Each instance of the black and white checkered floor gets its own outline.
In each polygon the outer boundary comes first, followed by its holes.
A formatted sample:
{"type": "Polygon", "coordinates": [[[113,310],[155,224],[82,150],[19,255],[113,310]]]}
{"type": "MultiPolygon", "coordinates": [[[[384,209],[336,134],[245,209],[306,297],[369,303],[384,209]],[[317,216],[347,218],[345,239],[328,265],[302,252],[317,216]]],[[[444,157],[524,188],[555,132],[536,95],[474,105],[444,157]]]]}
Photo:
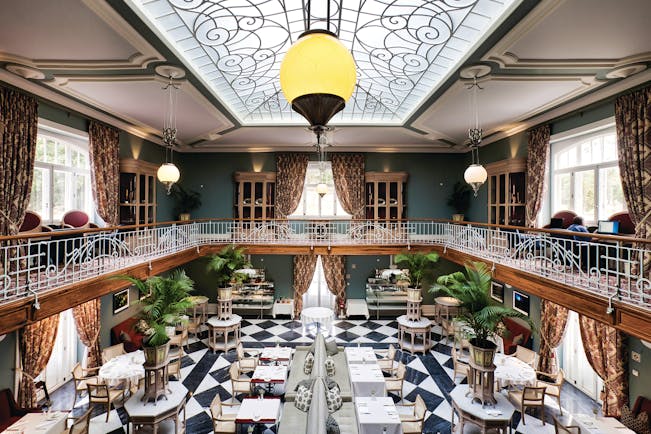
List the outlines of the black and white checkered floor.
{"type": "MultiPolygon", "coordinates": [[[[403,392],[406,401],[413,401],[418,393],[424,399],[429,410],[426,417],[425,433],[450,433],[451,408],[449,402],[449,393],[456,385],[453,378],[451,347],[440,342],[440,338],[435,327],[432,336],[435,343],[433,350],[424,356],[399,352],[399,358],[408,366],[403,392]]],[[[187,418],[187,433],[209,433],[213,431],[209,408],[209,404],[218,392],[223,400],[232,400],[228,368],[236,358],[234,350],[227,353],[211,353],[203,342],[192,339],[182,365],[182,382],[191,394],[186,406],[187,418]]],[[[279,342],[284,346],[304,345],[311,342],[313,338],[302,336],[301,322],[285,320],[264,320],[244,319],[242,326],[242,340],[245,348],[257,348],[274,345],[279,342]]],[[[338,342],[343,346],[360,344],[380,349],[386,349],[390,343],[397,343],[397,322],[388,320],[347,320],[335,322],[334,333],[338,342]]],[[[111,411],[109,421],[105,423],[106,413],[99,408],[94,410],[90,434],[126,432],[127,415],[119,403],[118,408],[111,411]]],[[[512,426],[517,428],[517,433],[533,434],[554,432],[550,414],[558,414],[557,404],[549,402],[545,425],[528,411],[526,418],[526,425],[522,425],[520,412],[516,412],[512,426]]],[[[75,409],[75,414],[87,408],[87,397],[78,400],[75,409]]],[[[457,384],[467,380],[457,378],[457,384]]],[[[400,398],[394,396],[395,402],[400,398]]]]}

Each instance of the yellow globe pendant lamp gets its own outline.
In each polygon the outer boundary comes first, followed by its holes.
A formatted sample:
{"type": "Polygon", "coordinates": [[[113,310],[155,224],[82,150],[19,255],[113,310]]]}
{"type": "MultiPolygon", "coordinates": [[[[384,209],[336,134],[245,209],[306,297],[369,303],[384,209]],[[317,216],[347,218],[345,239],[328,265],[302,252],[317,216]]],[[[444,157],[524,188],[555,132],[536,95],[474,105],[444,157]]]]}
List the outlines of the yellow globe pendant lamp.
{"type": "Polygon", "coordinates": [[[356,82],[356,67],[352,54],[339,40],[335,34],[327,30],[316,29],[305,31],[290,48],[283,59],[280,69],[280,83],[282,91],[293,110],[305,117],[315,131],[324,128],[329,120],[345,107],[345,103],[352,95],[356,82]]]}

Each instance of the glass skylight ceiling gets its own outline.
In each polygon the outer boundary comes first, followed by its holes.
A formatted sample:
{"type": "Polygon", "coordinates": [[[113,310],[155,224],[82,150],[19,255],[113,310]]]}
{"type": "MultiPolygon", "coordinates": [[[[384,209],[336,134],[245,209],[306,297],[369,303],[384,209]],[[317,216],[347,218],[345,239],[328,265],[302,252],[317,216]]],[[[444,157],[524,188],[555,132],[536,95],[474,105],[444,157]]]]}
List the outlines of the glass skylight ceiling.
{"type": "MultiPolygon", "coordinates": [[[[402,124],[464,59],[520,0],[331,0],[331,30],[339,34],[340,40],[352,51],[357,65],[358,79],[356,90],[343,111],[334,117],[330,124],[402,124]],[[339,4],[343,7],[339,22],[339,4]]],[[[140,16],[205,84],[243,125],[280,124],[306,124],[305,120],[293,111],[283,96],[279,82],[279,67],[286,51],[305,29],[303,0],[126,0],[140,16]]],[[[325,22],[313,22],[326,16],[326,0],[312,0],[312,28],[326,28],[325,22]]]]}

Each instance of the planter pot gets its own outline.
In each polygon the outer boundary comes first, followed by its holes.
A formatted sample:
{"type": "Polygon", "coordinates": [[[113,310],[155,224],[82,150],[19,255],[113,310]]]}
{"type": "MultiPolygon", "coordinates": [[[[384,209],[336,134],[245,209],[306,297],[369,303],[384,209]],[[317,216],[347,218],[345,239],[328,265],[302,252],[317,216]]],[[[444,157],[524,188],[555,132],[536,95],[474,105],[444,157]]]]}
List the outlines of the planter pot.
{"type": "Polygon", "coordinates": [[[470,350],[470,355],[474,363],[479,366],[484,367],[489,367],[493,365],[493,363],[497,347],[495,343],[489,341],[485,341],[479,342],[475,339],[472,339],[469,341],[471,345],[470,350]]]}
{"type": "Polygon", "coordinates": [[[182,221],[189,221],[191,217],[190,213],[181,213],[179,216],[179,220],[182,221]]]}
{"type": "Polygon", "coordinates": [[[455,221],[459,222],[464,220],[464,214],[453,214],[452,216],[452,220],[455,221]]]}
{"type": "Polygon", "coordinates": [[[143,348],[145,359],[144,366],[159,366],[165,364],[167,361],[169,350],[169,343],[155,347],[143,346],[143,348]]]}
{"type": "Polygon", "coordinates": [[[232,287],[227,287],[223,288],[219,288],[218,291],[218,299],[223,300],[230,300],[232,297],[232,287]]]}
{"type": "Polygon", "coordinates": [[[407,297],[408,301],[417,302],[421,301],[421,290],[417,288],[408,288],[407,291],[407,297]]]}

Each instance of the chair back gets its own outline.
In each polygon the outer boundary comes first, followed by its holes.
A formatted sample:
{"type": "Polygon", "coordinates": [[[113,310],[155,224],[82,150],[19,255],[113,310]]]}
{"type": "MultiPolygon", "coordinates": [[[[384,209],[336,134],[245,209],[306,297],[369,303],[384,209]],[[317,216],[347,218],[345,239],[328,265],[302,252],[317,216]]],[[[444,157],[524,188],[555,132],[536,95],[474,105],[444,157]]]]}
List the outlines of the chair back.
{"type": "Polygon", "coordinates": [[[237,348],[236,346],[236,351],[238,359],[239,360],[241,360],[245,358],[245,355],[243,347],[241,343],[238,343],[237,348]]]}
{"type": "Polygon", "coordinates": [[[612,215],[607,219],[610,221],[615,221],[619,222],[619,234],[626,235],[635,235],[635,226],[632,221],[628,212],[621,212],[612,215]]]}
{"type": "Polygon", "coordinates": [[[414,405],[415,405],[414,410],[414,414],[420,421],[424,420],[427,409],[427,407],[422,397],[418,394],[416,397],[414,405]]]}
{"type": "Polygon", "coordinates": [[[27,211],[24,218],[22,223],[19,229],[19,233],[26,233],[41,232],[42,220],[41,216],[35,212],[31,211],[27,211]]]}
{"type": "Polygon", "coordinates": [[[529,387],[527,386],[523,388],[522,396],[523,404],[528,406],[543,405],[544,401],[545,391],[546,387],[529,387]]]}
{"type": "Polygon", "coordinates": [[[212,401],[210,405],[210,410],[212,418],[215,419],[221,417],[222,413],[222,404],[221,399],[219,393],[217,393],[215,397],[212,401]]]}
{"type": "Polygon", "coordinates": [[[555,417],[554,416],[554,420],[555,434],[581,434],[581,430],[579,426],[567,425],[564,424],[555,417]]]}
{"type": "Polygon", "coordinates": [[[81,363],[76,363],[74,367],[73,368],[72,373],[74,380],[83,380],[84,378],[83,370],[80,364],[81,363]]]}
{"type": "Polygon", "coordinates": [[[71,226],[76,229],[86,228],[90,227],[90,219],[88,215],[83,211],[77,210],[73,210],[65,213],[62,219],[63,225],[67,225],[71,226]]]}
{"type": "Polygon", "coordinates": [[[536,352],[521,346],[517,344],[516,351],[514,355],[516,358],[533,367],[535,366],[537,356],[536,352]]]}
{"type": "Polygon", "coordinates": [[[387,359],[388,359],[395,360],[396,350],[393,344],[390,344],[388,350],[387,355],[387,359]]]}
{"type": "Polygon", "coordinates": [[[110,360],[118,356],[126,353],[124,347],[124,343],[119,343],[121,344],[114,345],[103,349],[101,354],[102,358],[102,363],[105,364],[110,360]]]}
{"type": "Polygon", "coordinates": [[[70,427],[69,434],[89,434],[89,429],[90,419],[92,408],[89,408],[86,412],[79,417],[75,419],[72,426],[70,427]]]}
{"type": "Polygon", "coordinates": [[[87,385],[89,400],[91,402],[105,401],[109,399],[109,394],[108,385],[103,383],[98,383],[88,382],[87,385]]]}
{"type": "Polygon", "coordinates": [[[556,213],[551,217],[554,218],[558,218],[563,220],[562,226],[565,229],[570,226],[573,222],[574,217],[578,216],[575,212],[568,210],[564,210],[556,213]]]}
{"type": "Polygon", "coordinates": [[[401,362],[400,361],[396,370],[396,378],[400,380],[404,380],[406,373],[406,366],[401,362]]]}
{"type": "Polygon", "coordinates": [[[239,380],[240,373],[239,372],[239,363],[235,362],[236,363],[232,363],[229,369],[229,373],[231,381],[235,381],[239,380]]]}

